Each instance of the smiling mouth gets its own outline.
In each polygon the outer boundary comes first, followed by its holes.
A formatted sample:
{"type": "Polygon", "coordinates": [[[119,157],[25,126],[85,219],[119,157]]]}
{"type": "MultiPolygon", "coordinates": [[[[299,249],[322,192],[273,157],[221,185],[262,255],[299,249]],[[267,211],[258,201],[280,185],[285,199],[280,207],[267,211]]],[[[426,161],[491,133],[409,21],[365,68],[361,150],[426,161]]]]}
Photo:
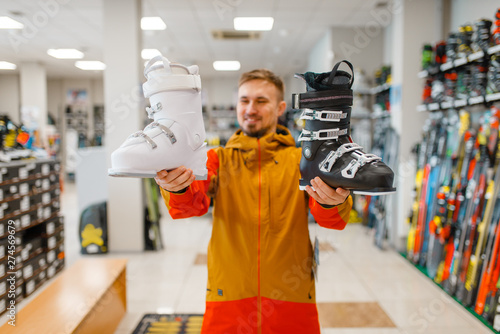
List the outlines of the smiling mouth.
{"type": "Polygon", "coordinates": [[[254,123],[260,121],[260,118],[245,118],[245,121],[250,123],[254,123]]]}

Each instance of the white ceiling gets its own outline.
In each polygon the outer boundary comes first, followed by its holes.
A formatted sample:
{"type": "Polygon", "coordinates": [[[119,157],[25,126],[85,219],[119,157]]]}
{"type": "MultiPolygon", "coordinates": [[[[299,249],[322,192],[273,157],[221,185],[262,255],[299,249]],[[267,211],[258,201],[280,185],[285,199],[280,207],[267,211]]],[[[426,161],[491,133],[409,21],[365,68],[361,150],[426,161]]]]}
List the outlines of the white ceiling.
{"type": "MultiPolygon", "coordinates": [[[[215,0],[143,0],[143,16],[161,16],[168,28],[163,31],[143,31],[143,48],[158,48],[167,58],[186,64],[198,64],[203,77],[228,77],[236,74],[213,71],[212,64],[216,60],[239,60],[243,66],[240,72],[259,67],[266,67],[283,76],[301,70],[306,65],[310,49],[329,27],[342,27],[361,26],[372,18],[370,11],[387,0],[215,0]],[[231,29],[234,16],[271,16],[275,18],[273,31],[263,32],[260,40],[248,41],[217,41],[212,38],[211,31],[218,29],[231,29]]],[[[74,65],[74,60],[58,60],[47,55],[46,50],[50,48],[77,48],[85,53],[85,60],[103,60],[102,47],[102,19],[102,0],[0,0],[0,16],[8,15],[25,23],[30,22],[24,32],[18,31],[0,30],[0,59],[18,64],[27,61],[35,61],[46,65],[48,77],[100,77],[103,73],[78,70],[74,65]],[[64,3],[46,10],[41,7],[43,3],[64,3]]]]}

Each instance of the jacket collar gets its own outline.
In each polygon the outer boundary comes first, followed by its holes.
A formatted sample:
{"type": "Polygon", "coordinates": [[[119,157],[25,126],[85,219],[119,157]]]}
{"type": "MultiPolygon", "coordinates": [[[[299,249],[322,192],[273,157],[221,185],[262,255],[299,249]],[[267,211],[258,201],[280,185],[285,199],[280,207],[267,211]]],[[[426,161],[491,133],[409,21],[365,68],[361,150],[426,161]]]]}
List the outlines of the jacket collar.
{"type": "MultiPolygon", "coordinates": [[[[286,127],[277,124],[277,129],[275,133],[267,134],[259,139],[261,151],[261,160],[266,160],[274,158],[276,150],[279,146],[295,146],[295,142],[289,131],[286,127]]],[[[258,138],[247,136],[239,128],[231,137],[227,143],[225,148],[235,149],[241,151],[246,164],[258,160],[258,138]]]]}

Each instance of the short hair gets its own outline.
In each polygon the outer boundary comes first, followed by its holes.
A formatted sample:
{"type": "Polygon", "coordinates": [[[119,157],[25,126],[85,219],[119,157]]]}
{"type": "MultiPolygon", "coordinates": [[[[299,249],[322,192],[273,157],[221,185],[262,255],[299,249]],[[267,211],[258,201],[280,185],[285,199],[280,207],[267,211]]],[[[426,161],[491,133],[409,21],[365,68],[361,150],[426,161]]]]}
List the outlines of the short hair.
{"type": "Polygon", "coordinates": [[[271,83],[277,88],[279,101],[283,101],[284,97],[284,89],[285,89],[283,81],[280,77],[271,71],[267,69],[261,68],[262,69],[257,69],[247,72],[243,73],[240,77],[238,87],[249,81],[254,80],[264,80],[271,83]]]}

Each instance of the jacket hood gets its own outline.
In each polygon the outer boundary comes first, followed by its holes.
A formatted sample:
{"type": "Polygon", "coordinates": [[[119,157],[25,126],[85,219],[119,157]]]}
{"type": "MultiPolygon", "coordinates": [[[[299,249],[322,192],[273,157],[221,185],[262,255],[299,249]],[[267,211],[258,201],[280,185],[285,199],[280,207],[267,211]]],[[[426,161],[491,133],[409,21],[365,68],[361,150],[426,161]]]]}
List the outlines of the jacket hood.
{"type": "Polygon", "coordinates": [[[258,159],[258,148],[259,144],[258,141],[260,141],[261,155],[261,159],[264,160],[272,159],[274,157],[276,149],[280,146],[295,146],[295,141],[287,128],[278,124],[277,126],[276,132],[267,134],[260,138],[251,137],[244,134],[241,129],[237,130],[231,137],[226,144],[226,148],[235,149],[242,151],[245,163],[259,160],[258,159]]]}

